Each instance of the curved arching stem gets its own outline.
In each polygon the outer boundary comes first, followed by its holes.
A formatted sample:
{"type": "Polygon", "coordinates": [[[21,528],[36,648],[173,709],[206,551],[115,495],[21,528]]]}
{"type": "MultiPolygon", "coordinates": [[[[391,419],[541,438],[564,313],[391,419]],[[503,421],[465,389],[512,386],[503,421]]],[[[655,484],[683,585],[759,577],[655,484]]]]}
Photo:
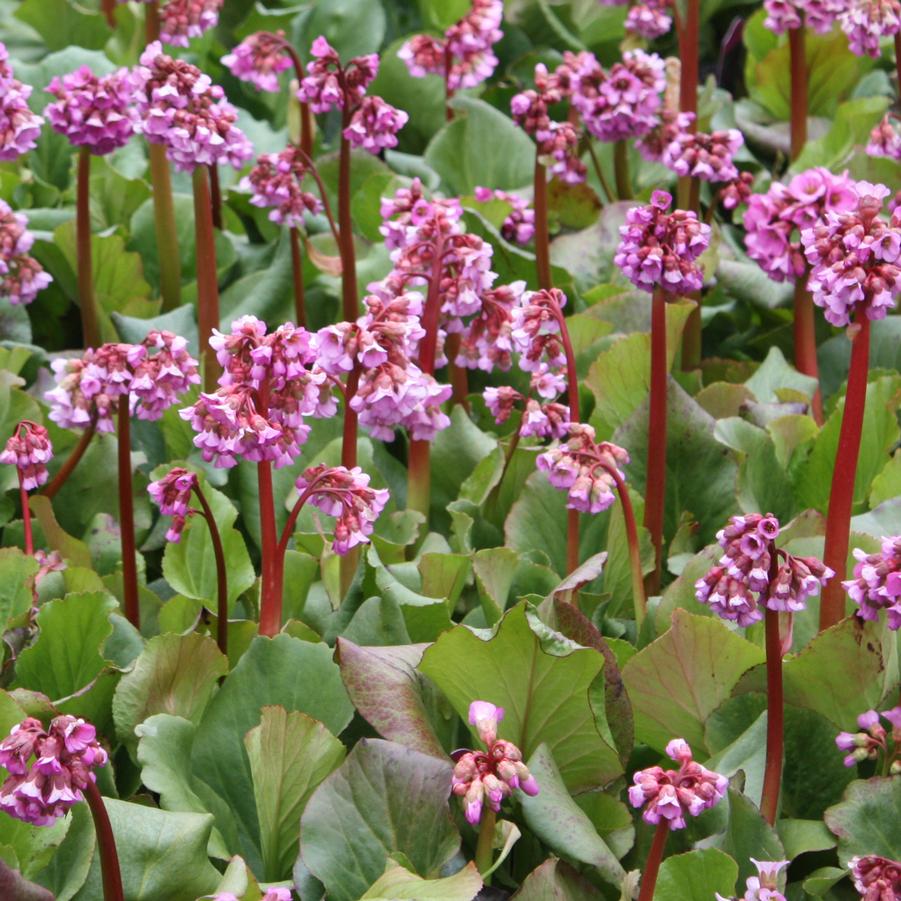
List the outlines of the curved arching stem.
{"type": "Polygon", "coordinates": [[[207,524],[213,546],[214,556],[217,574],[217,644],[221,652],[227,656],[228,633],[228,587],[227,570],[224,551],[220,533],[212,511],[199,485],[195,483],[193,490],[201,506],[202,514],[207,524]]]}
{"type": "Polygon", "coordinates": [[[653,901],[657,878],[669,832],[669,821],[662,816],[657,826],[641,880],[640,892],[638,901],[653,901]]]}
{"type": "Polygon", "coordinates": [[[120,867],[114,835],[104,802],[99,790],[94,782],[89,781],[84,793],[94,824],[99,854],[104,901],[124,901],[124,895],[120,867]]]}
{"type": "Polygon", "coordinates": [[[63,486],[85,453],[96,431],[95,423],[93,421],[82,433],[80,439],[54,477],[39,493],[52,500],[63,486]]]}

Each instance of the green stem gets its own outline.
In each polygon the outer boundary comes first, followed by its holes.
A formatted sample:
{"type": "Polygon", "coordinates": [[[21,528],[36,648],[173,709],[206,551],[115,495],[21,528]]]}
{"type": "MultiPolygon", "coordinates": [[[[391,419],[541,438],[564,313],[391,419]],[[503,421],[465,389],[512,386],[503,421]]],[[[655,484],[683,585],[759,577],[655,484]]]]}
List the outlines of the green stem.
{"type": "Polygon", "coordinates": [[[135,628],[140,629],[140,616],[137,572],[131,461],[130,422],[129,399],[127,394],[118,399],[117,433],[117,450],[120,534],[122,560],[124,609],[126,617],[135,628]]]}
{"type": "Polygon", "coordinates": [[[84,793],[94,822],[101,869],[104,901],[124,901],[124,895],[119,862],[114,835],[112,829],[103,799],[95,783],[89,781],[84,793]]]}
{"type": "Polygon", "coordinates": [[[85,347],[97,347],[102,343],[99,313],[93,284],[90,209],[90,181],[91,153],[87,147],[81,147],[78,157],[76,220],[77,278],[83,338],[85,347]]]}
{"type": "Polygon", "coordinates": [[[193,172],[193,185],[197,271],[197,307],[199,339],[203,358],[203,377],[205,390],[211,392],[215,390],[219,373],[219,366],[215,350],[209,343],[213,330],[220,326],[219,298],[214,230],[211,197],[207,166],[197,166],[193,172]]]}
{"type": "Polygon", "coordinates": [[[485,808],[482,816],[477,843],[475,861],[479,873],[483,875],[486,884],[490,884],[490,876],[484,876],[491,868],[493,861],[493,844],[496,821],[496,813],[489,808],[485,808]]]}

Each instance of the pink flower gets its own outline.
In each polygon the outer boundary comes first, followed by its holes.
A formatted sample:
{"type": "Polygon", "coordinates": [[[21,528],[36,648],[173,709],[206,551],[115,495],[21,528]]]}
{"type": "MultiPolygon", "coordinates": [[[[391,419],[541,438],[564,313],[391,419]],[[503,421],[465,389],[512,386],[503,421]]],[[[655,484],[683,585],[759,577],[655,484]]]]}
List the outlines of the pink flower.
{"type": "Polygon", "coordinates": [[[29,109],[27,101],[32,92],[32,87],[23,84],[14,78],[6,46],[0,41],[0,161],[14,160],[35,148],[43,120],[29,109]]]}
{"type": "Polygon", "coordinates": [[[332,548],[335,553],[343,555],[356,545],[368,543],[376,521],[389,499],[388,489],[373,489],[369,487],[370,477],[358,467],[348,469],[342,466],[332,467],[321,464],[304,471],[296,480],[297,490],[323,512],[336,518],[332,548]]]}
{"type": "MultiPolygon", "coordinates": [[[[781,871],[789,865],[789,861],[762,862],[751,858],[751,862],[755,865],[759,875],[747,878],[745,893],[739,901],[786,901],[785,896],[780,890],[781,871]]],[[[717,901],[730,901],[717,893],[716,893],[717,901]]]]}
{"type": "Polygon", "coordinates": [[[732,160],[733,156],[744,143],[741,133],[736,128],[707,134],[699,132],[684,132],[677,134],[663,152],[662,163],[679,175],[695,177],[705,181],[714,182],[730,181],[738,177],[738,172],[732,160]]]}
{"type": "Polygon", "coordinates": [[[127,144],[135,129],[135,104],[137,86],[135,77],[126,68],[102,77],[94,74],[88,66],[83,66],[73,72],[51,80],[47,89],[57,100],[46,107],[47,118],[53,128],[67,137],[74,146],[88,148],[93,155],[105,155],[127,144]]]}
{"type": "Polygon", "coordinates": [[[480,369],[489,372],[496,368],[507,371],[511,367],[514,342],[512,334],[514,313],[520,303],[525,287],[525,281],[519,281],[482,292],[480,309],[472,316],[461,336],[460,351],[455,361],[456,365],[480,369]]]}
{"type": "Polygon", "coordinates": [[[881,54],[880,39],[896,36],[901,28],[901,4],[896,0],[850,0],[840,12],[838,18],[842,29],[848,37],[851,52],[859,56],[868,55],[877,59],[881,54]]]}
{"type": "Polygon", "coordinates": [[[469,723],[475,727],[481,741],[487,746],[493,745],[497,739],[497,724],[504,719],[504,709],[485,701],[475,701],[470,704],[469,711],[469,723]]]}
{"type": "Polygon", "coordinates": [[[866,151],[870,156],[887,158],[897,160],[901,159],[901,135],[895,126],[890,115],[886,114],[879,124],[875,126],[871,132],[866,151]]]}
{"type": "Polygon", "coordinates": [[[284,31],[280,30],[274,33],[258,32],[247,37],[228,54],[222,57],[221,61],[237,79],[251,83],[260,91],[276,93],[280,90],[278,75],[291,67],[292,63],[286,52],[286,43],[284,31]]]}
{"type": "Polygon", "coordinates": [[[182,47],[189,47],[189,39],[199,37],[218,24],[219,12],[225,0],[166,0],[160,9],[160,39],[162,43],[182,47]]]}
{"type": "Polygon", "coordinates": [[[841,732],[836,736],[835,743],[840,750],[849,752],[844,759],[845,766],[850,767],[867,760],[877,760],[880,756],[889,754],[888,738],[889,734],[880,721],[880,715],[891,725],[891,737],[894,748],[893,753],[890,757],[889,772],[893,775],[901,772],[901,705],[881,713],[874,710],[868,710],[858,716],[857,720],[860,731],[856,733],[841,732]]]}
{"type": "Polygon", "coordinates": [[[169,158],[181,171],[193,171],[197,166],[227,163],[239,169],[252,155],[252,145],[237,125],[237,111],[225,100],[224,92],[196,67],[163,53],[160,41],[148,45],[142,55],[136,72],[138,81],[137,108],[139,120],[135,128],[151,142],[165,146],[169,158]]]}
{"type": "Polygon", "coordinates": [[[0,454],[0,463],[16,466],[22,486],[27,491],[33,490],[46,483],[48,477],[47,464],[53,457],[53,448],[46,428],[29,420],[22,420],[17,426],[13,434],[7,441],[4,449],[0,454]]]}
{"type": "Polygon", "coordinates": [[[360,102],[343,134],[352,145],[374,154],[383,149],[392,148],[398,144],[397,133],[405,125],[409,118],[407,113],[392,106],[377,96],[366,96],[360,102]]]}
{"type": "Polygon", "coordinates": [[[376,54],[352,58],[346,66],[342,66],[337,51],[329,45],[324,36],[319,36],[314,41],[311,48],[312,61],[308,65],[298,93],[299,100],[309,104],[314,113],[324,113],[334,109],[355,108],[362,100],[367,88],[378,72],[379,60],[376,54]]]}
{"type": "Polygon", "coordinates": [[[634,4],[630,8],[625,21],[625,30],[649,41],[668,33],[672,25],[672,16],[667,12],[668,4],[665,0],[652,0],[652,2],[634,4]]]}
{"type": "Polygon", "coordinates": [[[660,112],[657,120],[653,127],[636,140],[635,145],[642,157],[649,162],[661,162],[666,148],[681,134],[687,133],[691,128],[695,118],[693,113],[674,110],[664,108],[660,112]]]}
{"type": "Polygon", "coordinates": [[[303,190],[302,183],[309,168],[301,150],[292,144],[277,154],[262,154],[247,177],[241,181],[241,186],[252,191],[251,204],[263,208],[271,208],[269,220],[293,228],[302,226],[307,215],[316,215],[324,209],[321,200],[313,194],[303,190]]]}
{"type": "Polygon", "coordinates": [[[719,199],[725,209],[734,211],[738,206],[748,203],[751,196],[754,177],[752,172],[742,171],[728,183],[719,190],[719,199]]]}
{"type": "Polygon", "coordinates": [[[189,506],[192,492],[198,485],[197,475],[181,467],[175,467],[162,478],[148,484],[148,493],[163,515],[173,516],[173,521],[166,535],[166,540],[177,544],[180,539],[189,511],[189,506]]]}
{"type": "Polygon", "coordinates": [[[780,34],[790,29],[800,28],[803,24],[820,34],[828,33],[844,7],[843,0],[765,0],[764,7],[767,14],[764,24],[766,28],[780,34]]]}
{"type": "Polygon", "coordinates": [[[855,856],[849,863],[853,883],[863,901],[894,901],[901,896],[901,862],[894,861],[875,855],[855,856]]]}
{"type": "Polygon", "coordinates": [[[525,199],[514,194],[499,190],[493,190],[483,187],[476,187],[474,192],[477,200],[482,204],[496,200],[509,204],[511,208],[501,226],[501,235],[508,241],[522,245],[526,245],[533,239],[535,228],[535,215],[534,210],[525,199]]]}
{"type": "Polygon", "coordinates": [[[633,776],[634,785],[628,790],[629,800],[634,808],[644,807],[642,818],[651,825],[666,821],[671,829],[683,829],[686,825],[686,815],[696,816],[719,803],[725,795],[728,787],[727,779],[693,761],[691,749],[683,739],[675,739],[667,745],[666,754],[680,764],[678,770],[665,770],[658,766],[638,771],[633,776]]]}
{"type": "Polygon", "coordinates": [[[50,275],[46,273],[40,263],[29,254],[35,238],[27,229],[27,221],[24,215],[14,212],[5,201],[0,200],[0,296],[6,297],[13,305],[30,304],[39,292],[49,285],[52,280],[50,275]]]}
{"type": "Polygon", "coordinates": [[[868,554],[862,549],[855,549],[853,553],[857,561],[853,572],[854,578],[843,582],[843,586],[859,609],[858,613],[865,620],[877,621],[880,610],[886,610],[888,626],[893,630],[901,629],[901,536],[883,538],[880,553],[868,554]]]}
{"type": "Polygon", "coordinates": [[[561,330],[562,310],[567,302],[566,295],[558,289],[523,292],[520,303],[512,308],[511,335],[514,347],[520,354],[520,366],[527,371],[536,371],[544,364],[556,370],[565,367],[566,361],[561,330]]]}

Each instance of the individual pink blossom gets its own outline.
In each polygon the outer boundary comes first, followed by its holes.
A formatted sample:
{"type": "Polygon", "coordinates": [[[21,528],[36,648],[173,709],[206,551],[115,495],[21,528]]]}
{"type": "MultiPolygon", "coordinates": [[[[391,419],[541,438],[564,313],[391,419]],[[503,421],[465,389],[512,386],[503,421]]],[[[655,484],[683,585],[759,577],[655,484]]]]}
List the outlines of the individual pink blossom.
{"type": "Polygon", "coordinates": [[[138,119],[136,127],[150,142],[164,146],[170,160],[182,171],[193,171],[197,166],[227,163],[239,169],[252,156],[253,150],[249,140],[237,126],[237,111],[225,98],[222,88],[216,85],[195,66],[163,53],[160,41],[150,43],[141,56],[136,73],[138,87],[136,95],[138,119]]]}
{"type": "Polygon", "coordinates": [[[82,66],[73,72],[51,80],[46,90],[57,99],[46,107],[46,116],[52,127],[67,138],[76,147],[87,147],[93,155],[106,155],[126,144],[135,132],[135,107],[137,81],[130,71],[124,68],[105,76],[96,76],[88,66],[82,66]]]}
{"type": "Polygon", "coordinates": [[[29,717],[13,727],[8,736],[0,744],[0,763],[10,774],[0,788],[0,808],[13,817],[35,825],[49,825],[84,798],[83,791],[97,780],[93,770],[106,765],[109,756],[97,741],[94,727],[82,719],[67,715],[54,717],[46,731],[39,720],[29,717]]]}
{"type": "Polygon", "coordinates": [[[662,159],[663,164],[680,176],[689,176],[710,182],[725,182],[738,178],[738,171],[733,162],[733,156],[745,142],[741,134],[736,128],[711,133],[693,132],[683,132],[676,135],[671,143],[664,149],[662,159]]]}
{"type": "Polygon", "coordinates": [[[650,0],[650,2],[633,4],[630,8],[624,24],[625,30],[629,33],[643,38],[647,40],[653,40],[668,33],[672,25],[672,17],[668,11],[669,5],[667,0],[650,0]]]}
{"type": "Polygon", "coordinates": [[[160,479],[152,482],[148,486],[148,493],[155,504],[159,507],[162,514],[173,517],[172,522],[166,534],[167,541],[175,543],[179,542],[188,516],[192,491],[196,489],[198,482],[196,474],[182,467],[175,467],[160,479]]]}
{"type": "Polygon", "coordinates": [[[842,29],[848,37],[851,52],[859,56],[869,55],[874,58],[879,58],[881,54],[880,39],[894,37],[901,29],[901,4],[896,0],[851,0],[843,6],[838,18],[842,29]]]}
{"type": "Polygon", "coordinates": [[[485,187],[477,186],[474,190],[475,199],[481,203],[488,203],[494,201],[500,201],[509,205],[510,209],[501,226],[501,235],[508,241],[522,245],[526,245],[533,239],[535,228],[535,215],[534,210],[525,198],[500,190],[495,190],[485,187]]]}
{"type": "Polygon", "coordinates": [[[893,630],[901,629],[901,536],[883,538],[880,552],[872,554],[858,548],[853,553],[857,561],[853,574],[854,578],[843,582],[843,586],[859,609],[858,614],[865,620],[877,621],[880,610],[886,610],[888,626],[893,630]]]}
{"type": "Polygon", "coordinates": [[[29,420],[19,422],[0,455],[0,463],[16,466],[21,484],[26,491],[34,490],[46,483],[48,478],[47,464],[53,457],[53,448],[46,428],[29,420]]]}
{"type": "Polygon", "coordinates": [[[315,114],[324,113],[334,109],[354,109],[362,100],[368,86],[378,73],[379,60],[376,54],[352,58],[347,65],[342,66],[339,55],[322,35],[314,40],[311,49],[312,61],[308,64],[305,76],[301,82],[297,97],[303,102],[308,103],[315,114]]]}
{"type": "Polygon", "coordinates": [[[853,884],[863,901],[896,901],[901,895],[901,862],[893,861],[877,855],[854,856],[849,863],[853,884]]]}
{"type": "Polygon", "coordinates": [[[844,0],[764,0],[764,8],[767,14],[763,26],[779,35],[790,29],[795,29],[805,26],[820,34],[828,33],[844,8],[844,0]]]}
{"type": "Polygon", "coordinates": [[[685,295],[701,289],[703,285],[703,273],[696,261],[708,247],[710,236],[710,227],[700,221],[693,211],[676,210],[668,212],[672,202],[671,194],[658,190],[653,192],[650,205],[633,207],[626,213],[626,224],[620,228],[621,240],[613,261],[638,288],[651,292],[660,287],[670,294],[685,295]]]}
{"type": "Polygon", "coordinates": [[[188,48],[190,39],[202,36],[207,31],[218,25],[219,16],[224,0],[165,0],[160,9],[160,40],[164,44],[188,48]]]}
{"type": "Polygon", "coordinates": [[[319,214],[323,208],[321,200],[313,194],[302,189],[303,181],[309,170],[308,161],[300,148],[292,143],[277,154],[265,154],[260,156],[248,175],[241,181],[241,187],[252,191],[251,202],[254,206],[270,209],[269,220],[293,228],[302,227],[307,216],[319,214]]]}
{"type": "MultiPolygon", "coordinates": [[[[522,407],[523,413],[518,434],[523,437],[536,437],[542,439],[564,439],[568,433],[571,425],[568,407],[555,401],[548,402],[549,397],[556,397],[565,387],[565,382],[562,378],[553,385],[553,394],[544,396],[544,399],[525,396],[511,386],[492,387],[486,388],[483,393],[486,406],[494,417],[497,424],[502,424],[507,421],[516,407],[522,407]]],[[[537,378],[534,373],[531,380],[533,390],[542,377],[537,378]]]]}
{"type": "Polygon", "coordinates": [[[679,135],[690,132],[695,119],[694,113],[688,112],[680,112],[676,109],[662,108],[656,122],[653,127],[636,140],[635,146],[644,159],[650,162],[661,162],[665,150],[679,135]]]}
{"type": "Polygon", "coordinates": [[[754,179],[754,175],[747,171],[741,171],[735,177],[719,190],[719,199],[725,209],[733,210],[740,206],[748,203],[751,196],[754,179]]]}
{"type": "MultiPolygon", "coordinates": [[[[746,891],[739,901],[788,901],[780,889],[782,880],[781,873],[789,864],[789,860],[777,861],[760,861],[750,858],[758,871],[758,875],[750,877],[746,880],[746,891]]],[[[718,893],[716,893],[716,901],[731,901],[718,893]]]]}
{"type": "Polygon", "coordinates": [[[519,303],[512,308],[511,335],[514,347],[520,354],[520,367],[527,371],[537,371],[543,364],[557,370],[566,366],[566,360],[562,336],[562,311],[567,302],[566,295],[559,289],[554,288],[546,290],[524,292],[519,303]]]}
{"type": "Polygon", "coordinates": [[[901,774],[901,704],[891,709],[880,713],[875,710],[869,710],[859,715],[857,720],[860,731],[856,733],[841,732],[836,736],[835,743],[840,750],[848,752],[844,759],[845,766],[850,767],[868,760],[877,760],[881,757],[886,758],[886,770],[891,775],[901,774]],[[880,717],[890,724],[890,731],[886,730],[880,721],[880,717]],[[891,738],[891,748],[888,742],[891,738]]]}
{"type": "Polygon", "coordinates": [[[455,752],[451,790],[453,794],[463,799],[465,816],[470,825],[479,825],[485,803],[496,813],[500,811],[503,800],[512,796],[513,791],[519,789],[531,797],[539,794],[539,785],[524,763],[520,749],[511,742],[498,738],[498,724],[504,719],[504,709],[485,701],[473,701],[469,709],[469,723],[474,726],[487,751],[478,749],[455,752]]]}
{"type": "Polygon", "coordinates": [[[901,160],[901,134],[890,115],[886,114],[881,121],[871,131],[866,151],[870,156],[901,160]]]}
{"type": "Polygon", "coordinates": [[[42,124],[44,120],[32,112],[28,106],[28,100],[32,92],[32,88],[15,79],[6,46],[0,41],[0,161],[14,160],[35,148],[42,124]]]}
{"type": "Polygon", "coordinates": [[[614,504],[617,489],[615,475],[624,481],[625,475],[621,468],[630,462],[627,450],[609,442],[597,442],[594,430],[591,426],[581,423],[569,423],[567,441],[552,447],[537,457],[537,469],[547,472],[551,485],[568,493],[567,508],[595,515],[614,504]]]}
{"type": "Polygon", "coordinates": [[[460,351],[455,361],[457,365],[489,372],[495,369],[509,370],[512,364],[512,353],[514,349],[513,330],[514,312],[519,307],[526,285],[524,281],[517,281],[510,284],[492,288],[481,293],[481,307],[471,318],[461,336],[460,351]]]}
{"type": "Polygon", "coordinates": [[[826,320],[837,326],[848,325],[857,309],[862,309],[870,320],[882,319],[894,305],[901,288],[901,221],[896,213],[889,222],[881,217],[883,200],[892,193],[885,186],[859,181],[853,186],[858,199],[854,208],[844,212],[827,212],[817,223],[801,232],[801,241],[811,272],[808,284],[814,303],[824,308],[826,320]]]}
{"type": "Polygon", "coordinates": [[[286,52],[286,42],[284,30],[273,32],[257,32],[248,36],[229,53],[222,57],[221,61],[236,78],[254,85],[260,91],[276,93],[280,90],[279,74],[290,68],[292,64],[291,58],[286,52]]]}
{"type": "Polygon", "coordinates": [[[51,283],[52,278],[29,252],[34,242],[34,237],[27,227],[26,217],[22,214],[14,212],[5,201],[0,200],[0,295],[15,305],[30,304],[41,290],[51,283]]]}
{"type": "Polygon", "coordinates": [[[667,756],[679,763],[679,770],[665,770],[659,765],[635,772],[628,794],[631,805],[636,808],[644,808],[642,816],[645,821],[655,825],[664,820],[672,830],[685,828],[687,815],[696,816],[720,802],[725,795],[728,787],[728,780],[723,776],[707,769],[693,760],[690,747],[683,739],[677,738],[670,741],[666,748],[667,756]]]}
{"type": "Polygon", "coordinates": [[[304,470],[295,482],[298,492],[323,512],[336,518],[332,548],[335,553],[343,555],[359,544],[369,543],[375,522],[389,500],[388,489],[374,489],[369,486],[370,477],[358,467],[348,469],[342,466],[332,467],[321,464],[304,470]]]}
{"type": "Polygon", "coordinates": [[[348,125],[343,132],[344,137],[354,146],[377,155],[381,150],[396,147],[398,142],[397,135],[410,118],[407,113],[394,107],[377,96],[365,96],[354,112],[348,125]]]}

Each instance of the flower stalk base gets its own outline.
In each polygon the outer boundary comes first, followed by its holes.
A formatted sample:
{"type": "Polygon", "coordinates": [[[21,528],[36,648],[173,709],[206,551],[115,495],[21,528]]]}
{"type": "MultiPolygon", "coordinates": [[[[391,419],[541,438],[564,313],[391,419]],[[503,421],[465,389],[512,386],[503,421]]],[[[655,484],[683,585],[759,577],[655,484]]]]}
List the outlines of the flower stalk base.
{"type": "Polygon", "coordinates": [[[119,861],[113,832],[103,799],[95,783],[90,782],[84,792],[94,823],[100,859],[104,901],[124,901],[124,896],[119,861]]]}
{"type": "MultiPolygon", "coordinates": [[[[763,816],[772,827],[776,823],[782,778],[784,741],[784,704],[782,658],[782,646],[779,623],[779,612],[767,608],[765,614],[765,632],[767,687],[767,739],[765,765],[760,809],[763,816]]],[[[774,551],[773,557],[771,581],[775,579],[778,572],[778,557],[774,551]]]]}
{"type": "Polygon", "coordinates": [[[653,594],[660,587],[662,564],[666,466],[667,421],[667,381],[666,314],[666,296],[661,288],[654,291],[652,300],[651,347],[651,364],[647,464],[647,481],[644,525],[649,530],[655,550],[655,570],[648,580],[648,591],[653,594]]]}
{"type": "Polygon", "coordinates": [[[77,274],[79,301],[84,348],[97,347],[102,343],[99,317],[93,283],[91,227],[90,220],[90,183],[91,153],[87,147],[82,147],[78,155],[76,221],[77,274]]]}
{"type": "Polygon", "coordinates": [[[121,552],[122,556],[124,609],[126,617],[135,628],[140,629],[140,617],[137,572],[131,461],[130,418],[128,395],[119,398],[117,429],[117,451],[121,552]]]}
{"type": "Polygon", "coordinates": [[[657,826],[641,880],[640,892],[638,901],[653,901],[654,892],[664,849],[669,835],[669,822],[665,819],[661,819],[657,826]]]}

